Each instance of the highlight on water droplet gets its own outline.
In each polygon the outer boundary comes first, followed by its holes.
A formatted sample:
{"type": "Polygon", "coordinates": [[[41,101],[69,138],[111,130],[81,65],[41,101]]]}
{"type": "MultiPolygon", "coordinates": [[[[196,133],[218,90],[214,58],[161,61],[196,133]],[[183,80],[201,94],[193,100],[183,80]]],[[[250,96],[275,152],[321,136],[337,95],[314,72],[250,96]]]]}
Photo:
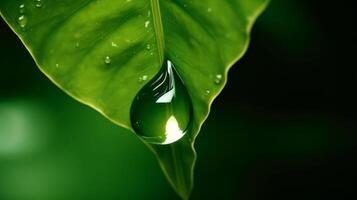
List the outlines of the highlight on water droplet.
{"type": "Polygon", "coordinates": [[[104,60],[104,63],[108,65],[111,64],[111,58],[108,56],[106,56],[104,60]]]}
{"type": "Polygon", "coordinates": [[[20,14],[24,14],[25,12],[25,4],[21,4],[20,6],[19,4],[19,12],[20,14]]]}
{"type": "Polygon", "coordinates": [[[192,103],[187,90],[182,80],[170,60],[165,60],[165,61],[160,72],[139,91],[131,106],[131,111],[130,115],[132,127],[137,135],[147,142],[154,144],[159,144],[164,145],[173,143],[179,140],[187,133],[192,115],[192,103]]]}
{"type": "Polygon", "coordinates": [[[18,17],[17,22],[21,28],[25,28],[28,22],[28,18],[24,15],[22,15],[18,17]]]}
{"type": "Polygon", "coordinates": [[[43,5],[43,1],[41,0],[33,0],[35,5],[37,8],[41,8],[43,5]]]}

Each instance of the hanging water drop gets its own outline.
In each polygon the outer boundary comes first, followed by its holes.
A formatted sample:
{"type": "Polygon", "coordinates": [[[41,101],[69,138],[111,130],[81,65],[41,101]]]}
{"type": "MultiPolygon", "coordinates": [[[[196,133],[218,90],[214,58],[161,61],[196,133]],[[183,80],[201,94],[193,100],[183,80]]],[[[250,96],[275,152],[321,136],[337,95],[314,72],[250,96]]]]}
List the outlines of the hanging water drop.
{"type": "Polygon", "coordinates": [[[17,22],[21,28],[25,28],[28,22],[28,18],[24,15],[22,15],[18,17],[17,22]]]}
{"type": "Polygon", "coordinates": [[[139,136],[146,141],[153,144],[168,144],[173,143],[181,139],[186,133],[191,120],[192,112],[192,103],[186,88],[170,60],[166,60],[160,72],[145,86],[138,93],[131,106],[131,120],[132,126],[138,136],[139,136]]]}

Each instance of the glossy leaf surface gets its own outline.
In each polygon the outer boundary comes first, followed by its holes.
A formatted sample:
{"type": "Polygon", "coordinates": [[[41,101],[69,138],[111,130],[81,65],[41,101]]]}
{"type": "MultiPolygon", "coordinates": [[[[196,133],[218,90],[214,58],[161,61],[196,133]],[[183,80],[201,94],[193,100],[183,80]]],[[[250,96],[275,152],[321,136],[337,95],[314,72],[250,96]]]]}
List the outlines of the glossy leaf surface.
{"type": "Polygon", "coordinates": [[[226,83],[228,69],[242,56],[248,45],[251,26],[257,17],[267,4],[268,0],[115,0],[0,0],[0,14],[23,42],[33,57],[42,72],[64,91],[77,100],[97,110],[113,122],[132,131],[130,120],[130,107],[136,95],[159,71],[165,58],[171,60],[184,83],[192,101],[193,113],[189,132],[179,141],[173,144],[161,146],[147,144],[157,156],[160,164],[173,187],[183,199],[188,197],[193,185],[193,171],[195,159],[194,141],[202,124],[208,115],[211,103],[226,83]]]}

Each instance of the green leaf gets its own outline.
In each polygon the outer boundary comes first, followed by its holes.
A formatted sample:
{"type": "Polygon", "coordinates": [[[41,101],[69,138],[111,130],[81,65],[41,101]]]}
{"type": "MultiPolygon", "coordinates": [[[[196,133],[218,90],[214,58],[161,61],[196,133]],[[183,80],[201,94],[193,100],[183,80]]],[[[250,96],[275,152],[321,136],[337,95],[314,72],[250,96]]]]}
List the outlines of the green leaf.
{"type": "Polygon", "coordinates": [[[193,105],[193,120],[188,134],[180,141],[170,145],[161,146],[146,144],[155,153],[164,172],[173,187],[182,198],[187,199],[193,187],[193,172],[196,156],[194,142],[202,124],[208,115],[211,103],[226,84],[228,69],[241,57],[247,48],[249,40],[249,34],[253,23],[269,1],[266,0],[114,0],[0,0],[0,14],[23,42],[33,57],[42,72],[64,91],[77,100],[93,108],[118,125],[132,130],[130,122],[130,107],[135,95],[146,84],[137,80],[144,75],[149,80],[157,74],[165,57],[172,61],[188,89],[193,105]]]}

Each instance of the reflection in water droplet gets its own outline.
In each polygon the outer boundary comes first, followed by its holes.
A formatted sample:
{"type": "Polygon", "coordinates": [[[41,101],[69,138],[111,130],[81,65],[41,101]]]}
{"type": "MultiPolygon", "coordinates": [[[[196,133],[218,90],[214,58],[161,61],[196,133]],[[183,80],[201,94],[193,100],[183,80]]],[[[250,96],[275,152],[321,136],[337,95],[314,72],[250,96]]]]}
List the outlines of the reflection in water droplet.
{"type": "Polygon", "coordinates": [[[166,60],[160,72],[146,85],[138,93],[131,107],[131,121],[133,128],[137,134],[139,136],[147,142],[155,144],[168,144],[176,142],[184,136],[187,131],[191,119],[192,111],[192,103],[186,88],[170,60],[166,60]]]}
{"type": "Polygon", "coordinates": [[[19,12],[20,14],[24,14],[25,12],[25,4],[21,4],[19,7],[19,12]]]}
{"type": "Polygon", "coordinates": [[[104,60],[104,63],[108,65],[111,64],[111,58],[108,56],[106,56],[104,60]]]}
{"type": "Polygon", "coordinates": [[[28,18],[24,15],[20,15],[22,16],[18,17],[17,21],[19,25],[21,28],[25,28],[28,22],[28,18]]]}
{"type": "Polygon", "coordinates": [[[214,83],[215,81],[216,84],[220,84],[222,82],[222,78],[223,78],[222,74],[217,74],[215,77],[214,83]]]}
{"type": "Polygon", "coordinates": [[[35,5],[37,8],[41,8],[43,5],[43,4],[42,0],[34,0],[35,5]]]}

